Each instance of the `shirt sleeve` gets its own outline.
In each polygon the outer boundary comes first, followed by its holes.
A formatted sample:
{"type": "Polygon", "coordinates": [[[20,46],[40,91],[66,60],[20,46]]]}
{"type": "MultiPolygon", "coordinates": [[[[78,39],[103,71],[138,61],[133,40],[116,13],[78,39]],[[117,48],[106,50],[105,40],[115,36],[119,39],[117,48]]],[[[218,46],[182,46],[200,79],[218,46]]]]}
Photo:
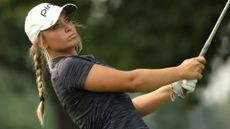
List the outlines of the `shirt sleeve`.
{"type": "Polygon", "coordinates": [[[63,79],[65,86],[66,84],[68,88],[72,88],[83,89],[84,87],[85,82],[89,72],[94,64],[94,63],[83,59],[74,57],[69,57],[71,58],[66,58],[64,62],[63,63],[64,65],[60,68],[61,70],[61,75],[63,79]]]}

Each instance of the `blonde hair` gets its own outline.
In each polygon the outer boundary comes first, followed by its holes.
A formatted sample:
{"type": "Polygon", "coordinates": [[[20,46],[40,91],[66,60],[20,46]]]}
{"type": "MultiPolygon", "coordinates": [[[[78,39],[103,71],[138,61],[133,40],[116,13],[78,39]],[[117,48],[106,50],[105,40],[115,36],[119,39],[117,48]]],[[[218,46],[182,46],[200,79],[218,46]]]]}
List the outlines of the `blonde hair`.
{"type": "MultiPolygon", "coordinates": [[[[43,127],[44,125],[45,107],[45,90],[44,73],[43,75],[44,67],[44,62],[45,60],[48,66],[50,71],[52,69],[51,64],[51,59],[48,52],[47,51],[43,46],[43,44],[42,33],[40,33],[37,40],[36,41],[31,47],[29,51],[30,55],[33,59],[34,64],[34,68],[36,76],[36,80],[38,91],[39,96],[40,98],[40,102],[37,108],[37,115],[40,122],[43,127]],[[39,41],[41,45],[39,47],[39,41]]],[[[75,49],[76,49],[77,53],[79,54],[83,47],[82,44],[80,36],[78,36],[78,44],[75,49]]]]}
{"type": "Polygon", "coordinates": [[[44,125],[44,121],[43,123],[45,112],[45,105],[44,103],[45,99],[44,95],[45,97],[45,85],[43,75],[43,68],[44,70],[42,63],[42,53],[37,43],[36,43],[32,45],[30,49],[30,55],[32,56],[34,64],[34,68],[36,76],[36,80],[38,91],[39,96],[40,98],[40,102],[37,109],[37,114],[39,121],[40,119],[41,125],[44,125]]]}

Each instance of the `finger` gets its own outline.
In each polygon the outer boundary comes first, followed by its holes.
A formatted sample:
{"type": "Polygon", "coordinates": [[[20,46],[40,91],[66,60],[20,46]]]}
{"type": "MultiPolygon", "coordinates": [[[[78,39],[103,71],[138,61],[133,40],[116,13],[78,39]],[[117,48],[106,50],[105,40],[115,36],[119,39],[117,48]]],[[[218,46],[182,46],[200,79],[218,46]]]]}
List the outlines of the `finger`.
{"type": "Polygon", "coordinates": [[[198,69],[197,71],[200,75],[202,73],[202,69],[198,69]]]}
{"type": "Polygon", "coordinates": [[[197,69],[202,70],[206,67],[202,64],[199,64],[197,67],[197,69]]]}
{"type": "Polygon", "coordinates": [[[198,78],[199,80],[203,78],[203,75],[201,74],[199,74],[198,78]]]}
{"type": "Polygon", "coordinates": [[[200,56],[196,58],[196,60],[203,64],[207,63],[206,62],[205,58],[201,56],[200,56]]]}
{"type": "Polygon", "coordinates": [[[205,67],[202,63],[200,67],[202,69],[202,71],[205,67]]]}

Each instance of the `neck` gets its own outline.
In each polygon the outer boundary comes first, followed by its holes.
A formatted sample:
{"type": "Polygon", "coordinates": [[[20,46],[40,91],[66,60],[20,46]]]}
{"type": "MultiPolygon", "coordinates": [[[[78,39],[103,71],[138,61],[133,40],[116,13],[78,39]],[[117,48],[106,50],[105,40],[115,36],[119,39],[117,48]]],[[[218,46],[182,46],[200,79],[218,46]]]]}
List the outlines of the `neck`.
{"type": "Polygon", "coordinates": [[[50,56],[50,58],[54,59],[55,58],[63,56],[69,56],[78,55],[78,54],[75,49],[74,50],[66,52],[65,51],[61,52],[51,51],[52,50],[48,51],[48,52],[50,56]]]}

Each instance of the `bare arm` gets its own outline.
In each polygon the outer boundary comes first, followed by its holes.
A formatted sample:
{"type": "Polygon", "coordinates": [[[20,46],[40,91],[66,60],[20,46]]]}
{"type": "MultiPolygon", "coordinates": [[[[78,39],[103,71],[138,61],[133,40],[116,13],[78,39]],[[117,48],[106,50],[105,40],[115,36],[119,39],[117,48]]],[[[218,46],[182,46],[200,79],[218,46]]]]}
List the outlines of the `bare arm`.
{"type": "Polygon", "coordinates": [[[201,58],[196,57],[196,58],[185,61],[180,65],[176,67],[173,67],[161,69],[138,69],[130,71],[122,71],[95,64],[92,68],[88,75],[87,80],[86,78],[85,89],[87,90],[99,92],[132,92],[147,91],[151,91],[156,89],[164,85],[166,85],[179,80],[186,79],[196,79],[201,77],[201,70],[200,69],[205,66],[203,66],[202,62],[204,62],[204,58],[199,57],[201,58]]]}
{"type": "Polygon", "coordinates": [[[161,107],[162,106],[169,101],[170,101],[171,97],[170,99],[171,90],[169,85],[165,86],[164,86],[154,91],[137,97],[133,99],[132,100],[133,103],[136,109],[141,116],[144,116],[149,114],[155,111],[161,107]]]}

